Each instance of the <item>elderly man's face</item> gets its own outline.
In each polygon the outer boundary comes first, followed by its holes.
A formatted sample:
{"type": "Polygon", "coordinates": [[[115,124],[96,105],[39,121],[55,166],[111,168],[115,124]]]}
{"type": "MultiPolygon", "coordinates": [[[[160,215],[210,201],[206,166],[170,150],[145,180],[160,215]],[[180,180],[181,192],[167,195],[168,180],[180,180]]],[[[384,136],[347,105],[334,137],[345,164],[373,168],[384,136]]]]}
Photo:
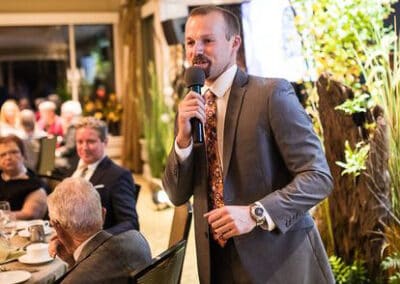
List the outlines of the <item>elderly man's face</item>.
{"type": "Polygon", "coordinates": [[[96,130],[88,127],[79,128],[76,132],[76,140],[77,152],[79,156],[85,164],[90,164],[94,163],[100,159],[104,156],[105,148],[107,144],[107,140],[105,141],[101,141],[99,134],[96,130]]]}

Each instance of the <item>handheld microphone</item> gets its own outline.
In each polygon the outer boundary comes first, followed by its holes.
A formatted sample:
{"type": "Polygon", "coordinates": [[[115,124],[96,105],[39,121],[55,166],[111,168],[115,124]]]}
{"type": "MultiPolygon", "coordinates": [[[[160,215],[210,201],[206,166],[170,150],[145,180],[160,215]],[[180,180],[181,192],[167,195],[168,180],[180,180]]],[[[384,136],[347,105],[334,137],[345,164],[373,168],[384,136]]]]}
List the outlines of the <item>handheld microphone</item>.
{"type": "MultiPolygon", "coordinates": [[[[193,66],[186,69],[185,73],[184,78],[186,85],[186,87],[190,88],[191,90],[200,94],[201,92],[201,88],[204,84],[205,80],[205,75],[204,70],[200,68],[195,66],[193,66]]],[[[192,135],[194,143],[203,143],[204,139],[203,126],[200,120],[196,118],[192,118],[191,121],[192,131],[192,135]]]]}

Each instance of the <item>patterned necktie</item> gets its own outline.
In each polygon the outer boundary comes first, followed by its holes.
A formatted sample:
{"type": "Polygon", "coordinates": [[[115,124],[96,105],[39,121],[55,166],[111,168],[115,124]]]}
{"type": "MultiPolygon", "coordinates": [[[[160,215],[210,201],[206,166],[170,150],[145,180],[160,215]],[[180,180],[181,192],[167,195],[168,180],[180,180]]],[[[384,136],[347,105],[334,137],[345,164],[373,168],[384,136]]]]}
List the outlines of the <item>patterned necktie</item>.
{"type": "MultiPolygon", "coordinates": [[[[206,108],[205,106],[206,114],[205,131],[207,160],[208,164],[208,184],[210,189],[210,195],[212,203],[213,208],[219,208],[224,206],[223,195],[223,179],[222,168],[219,154],[218,150],[217,135],[217,107],[214,94],[208,90],[206,93],[206,108]]],[[[222,248],[227,243],[221,236],[217,241],[222,248]]]]}

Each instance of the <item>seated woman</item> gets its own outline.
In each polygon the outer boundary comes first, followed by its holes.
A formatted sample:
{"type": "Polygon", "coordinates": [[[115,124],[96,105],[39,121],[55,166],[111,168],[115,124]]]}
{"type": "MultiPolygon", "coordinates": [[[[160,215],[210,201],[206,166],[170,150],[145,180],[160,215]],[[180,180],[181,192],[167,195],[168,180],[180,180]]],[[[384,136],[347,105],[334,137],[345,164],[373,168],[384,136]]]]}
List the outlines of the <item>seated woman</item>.
{"type": "Polygon", "coordinates": [[[16,136],[10,135],[5,137],[0,137],[0,200],[5,200],[10,202],[12,212],[14,213],[15,218],[20,220],[35,219],[39,219],[44,217],[47,210],[46,199],[47,197],[43,182],[30,170],[24,166],[24,151],[23,142],[16,136]]]}
{"type": "Polygon", "coordinates": [[[8,100],[4,102],[5,103],[1,106],[0,113],[0,136],[5,136],[13,134],[19,136],[20,138],[22,134],[22,130],[20,126],[20,111],[17,104],[14,100],[8,100]]]}

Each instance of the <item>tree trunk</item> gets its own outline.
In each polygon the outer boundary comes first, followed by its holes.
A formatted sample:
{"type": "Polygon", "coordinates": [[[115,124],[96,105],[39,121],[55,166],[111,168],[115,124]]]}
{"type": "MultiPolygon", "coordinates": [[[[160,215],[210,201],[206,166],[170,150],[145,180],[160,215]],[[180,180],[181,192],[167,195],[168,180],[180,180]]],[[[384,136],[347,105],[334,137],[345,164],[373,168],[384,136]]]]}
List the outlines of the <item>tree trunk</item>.
{"type": "Polygon", "coordinates": [[[377,126],[373,133],[369,133],[365,128],[357,127],[352,117],[339,110],[335,110],[335,107],[343,103],[346,99],[353,98],[353,93],[351,89],[332,79],[325,73],[318,79],[317,86],[319,97],[319,112],[323,130],[324,144],[327,158],[334,180],[334,189],[329,198],[330,211],[332,222],[332,228],[334,236],[335,254],[343,258],[348,265],[356,259],[366,261],[369,277],[374,280],[379,274],[379,267],[381,260],[381,253],[383,242],[382,226],[381,221],[387,217],[387,212],[384,207],[388,208],[390,203],[388,198],[389,194],[388,165],[388,139],[382,115],[379,111],[374,112],[377,126]],[[344,146],[346,139],[354,150],[357,143],[366,138],[365,142],[370,143],[370,150],[365,172],[356,178],[349,175],[341,175],[342,168],[336,165],[336,161],[345,161],[345,151],[344,146]]]}

